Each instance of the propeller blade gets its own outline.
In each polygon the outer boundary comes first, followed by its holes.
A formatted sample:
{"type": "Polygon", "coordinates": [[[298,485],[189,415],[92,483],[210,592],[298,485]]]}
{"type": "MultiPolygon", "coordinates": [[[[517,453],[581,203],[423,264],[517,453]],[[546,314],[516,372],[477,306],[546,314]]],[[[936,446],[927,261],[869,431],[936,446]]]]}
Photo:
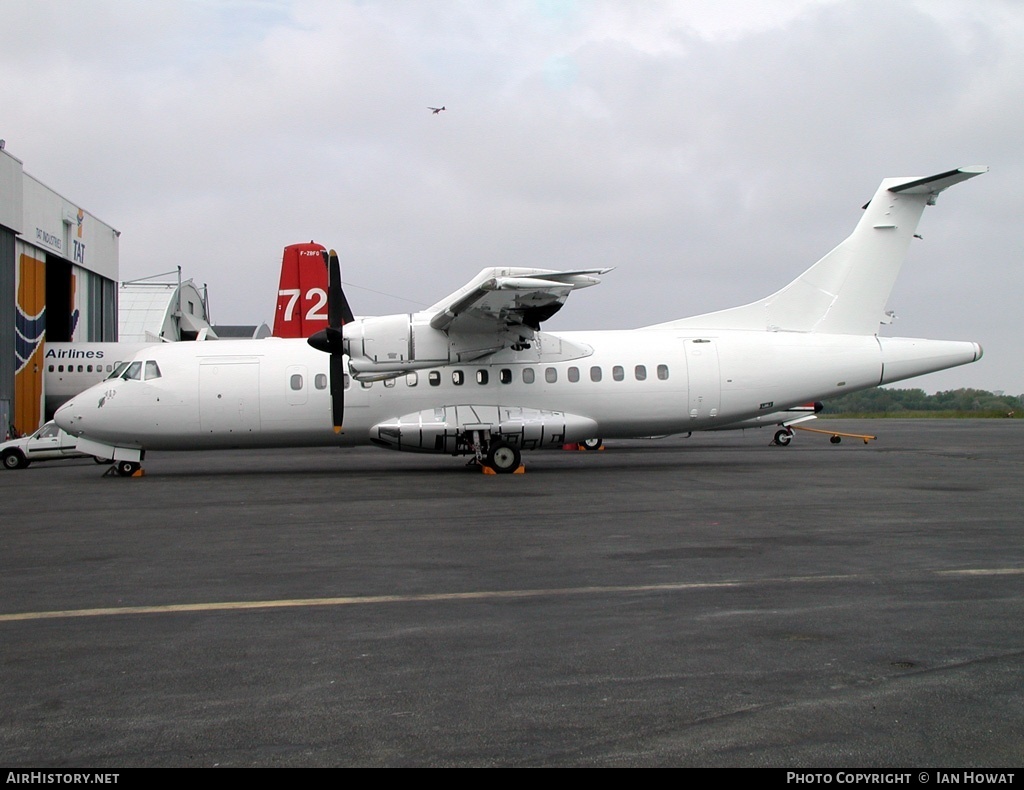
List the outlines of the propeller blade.
{"type": "Polygon", "coordinates": [[[328,268],[328,327],[313,334],[307,340],[309,345],[323,352],[330,354],[329,371],[333,426],[336,433],[342,431],[344,416],[345,365],[344,360],[344,325],[355,320],[342,287],[340,265],[336,251],[332,250],[322,253],[328,268]]]}
{"type": "Polygon", "coordinates": [[[344,416],[344,391],[345,369],[343,357],[340,352],[330,354],[330,389],[332,404],[333,425],[335,433],[342,431],[344,416]]]}
{"type": "Polygon", "coordinates": [[[354,321],[354,317],[342,287],[340,265],[336,251],[332,249],[329,254],[328,261],[329,278],[328,301],[329,326],[338,327],[354,321]]]}

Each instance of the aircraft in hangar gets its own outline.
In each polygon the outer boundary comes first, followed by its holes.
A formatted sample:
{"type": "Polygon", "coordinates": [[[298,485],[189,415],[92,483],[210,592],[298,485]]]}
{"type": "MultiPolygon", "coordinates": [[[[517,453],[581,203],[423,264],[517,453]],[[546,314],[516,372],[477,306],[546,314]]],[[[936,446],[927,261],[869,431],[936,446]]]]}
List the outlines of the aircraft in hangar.
{"type": "Polygon", "coordinates": [[[630,330],[546,332],[539,328],[575,290],[595,285],[607,269],[560,271],[532,268],[490,268],[425,311],[355,319],[345,299],[337,257],[331,254],[327,327],[305,341],[277,339],[166,344],[141,351],[121,375],[80,393],[56,413],[57,425],[79,438],[79,448],[98,457],[115,458],[121,475],[135,474],[147,451],[370,444],[398,450],[473,456],[486,469],[504,473],[519,471],[522,452],[594,439],[649,437],[762,425],[771,420],[784,434],[808,403],[977,361],[983,354],[978,343],[879,336],[886,303],[924,209],[946,188],[987,171],[986,167],[966,167],[923,178],[886,178],[872,197],[850,236],[788,285],[766,298],[738,307],[630,330]]]}

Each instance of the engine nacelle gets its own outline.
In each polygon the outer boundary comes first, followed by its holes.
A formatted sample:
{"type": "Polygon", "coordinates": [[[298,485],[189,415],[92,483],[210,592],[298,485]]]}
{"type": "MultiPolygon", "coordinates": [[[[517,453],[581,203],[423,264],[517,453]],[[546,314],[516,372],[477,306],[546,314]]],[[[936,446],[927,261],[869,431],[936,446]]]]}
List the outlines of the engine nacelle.
{"type": "Polygon", "coordinates": [[[449,342],[445,333],[430,327],[429,323],[414,321],[415,316],[406,313],[376,317],[360,318],[344,327],[345,346],[354,371],[371,370],[378,372],[407,370],[449,363],[449,342]]]}

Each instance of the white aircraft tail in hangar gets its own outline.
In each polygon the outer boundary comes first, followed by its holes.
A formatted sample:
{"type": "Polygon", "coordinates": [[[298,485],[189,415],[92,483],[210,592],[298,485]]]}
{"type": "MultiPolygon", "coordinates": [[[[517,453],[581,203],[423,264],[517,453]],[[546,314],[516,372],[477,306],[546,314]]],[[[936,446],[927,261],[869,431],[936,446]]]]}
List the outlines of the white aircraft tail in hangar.
{"type": "Polygon", "coordinates": [[[987,171],[985,167],[967,167],[924,178],[885,178],[850,237],[788,285],[762,300],[739,307],[632,330],[545,332],[539,328],[578,289],[595,285],[607,269],[560,271],[531,268],[487,268],[461,289],[419,313],[354,318],[345,299],[336,255],[331,254],[327,328],[305,340],[271,339],[160,345],[141,351],[119,379],[108,380],[80,394],[56,413],[57,424],[79,438],[80,450],[117,461],[121,474],[134,474],[147,451],[369,444],[405,451],[471,455],[496,472],[516,472],[523,452],[590,440],[658,436],[772,424],[787,432],[791,420],[807,419],[805,404],[973,362],[983,355],[978,343],[878,336],[889,295],[923,211],[946,188],[987,171]]]}

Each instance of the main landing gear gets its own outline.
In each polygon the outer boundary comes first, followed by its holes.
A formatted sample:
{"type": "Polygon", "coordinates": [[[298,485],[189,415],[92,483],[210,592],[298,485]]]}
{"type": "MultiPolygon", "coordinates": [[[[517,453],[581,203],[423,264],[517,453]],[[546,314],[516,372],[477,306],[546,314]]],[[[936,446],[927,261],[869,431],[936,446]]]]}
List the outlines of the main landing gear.
{"type": "Polygon", "coordinates": [[[506,441],[496,438],[484,430],[470,430],[468,434],[468,443],[474,455],[474,461],[486,474],[504,474],[521,473],[525,471],[521,461],[521,452],[518,447],[506,441]]]}

